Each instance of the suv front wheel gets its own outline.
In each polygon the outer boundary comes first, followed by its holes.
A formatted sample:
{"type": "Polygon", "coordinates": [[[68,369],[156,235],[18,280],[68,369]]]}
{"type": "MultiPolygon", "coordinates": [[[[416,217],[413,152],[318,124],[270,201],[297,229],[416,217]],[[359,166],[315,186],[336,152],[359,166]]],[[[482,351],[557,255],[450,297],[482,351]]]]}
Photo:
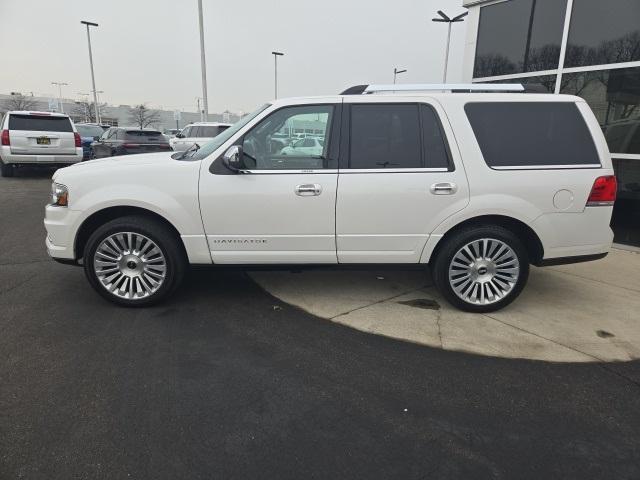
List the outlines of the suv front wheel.
{"type": "Polygon", "coordinates": [[[481,313],[499,310],[515,300],[526,284],[529,272],[529,262],[527,252],[521,241],[511,231],[499,226],[475,226],[456,232],[452,237],[445,239],[446,243],[438,253],[434,263],[432,275],[437,288],[451,304],[465,311],[481,313]]]}
{"type": "Polygon", "coordinates": [[[183,252],[179,247],[179,238],[161,223],[139,216],[128,216],[110,221],[95,231],[88,240],[84,253],[84,269],[89,282],[97,292],[105,298],[119,305],[134,307],[148,306],[159,302],[169,296],[179,285],[184,275],[187,263],[183,252]]]}

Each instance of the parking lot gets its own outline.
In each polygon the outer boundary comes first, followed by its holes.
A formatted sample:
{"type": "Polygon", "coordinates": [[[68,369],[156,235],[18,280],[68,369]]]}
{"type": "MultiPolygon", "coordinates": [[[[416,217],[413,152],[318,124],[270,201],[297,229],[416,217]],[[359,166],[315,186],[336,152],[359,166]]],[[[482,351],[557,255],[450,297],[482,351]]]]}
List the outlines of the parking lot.
{"type": "Polygon", "coordinates": [[[0,179],[0,352],[0,478],[613,478],[640,478],[640,254],[618,250],[599,263],[532,270],[530,287],[514,305],[492,316],[460,314],[446,305],[433,290],[427,274],[414,270],[274,272],[247,272],[235,270],[195,270],[170,302],[148,309],[120,309],[104,301],[88,285],[81,270],[49,261],[44,248],[43,208],[49,191],[51,171],[25,171],[11,179],[0,179]]]}

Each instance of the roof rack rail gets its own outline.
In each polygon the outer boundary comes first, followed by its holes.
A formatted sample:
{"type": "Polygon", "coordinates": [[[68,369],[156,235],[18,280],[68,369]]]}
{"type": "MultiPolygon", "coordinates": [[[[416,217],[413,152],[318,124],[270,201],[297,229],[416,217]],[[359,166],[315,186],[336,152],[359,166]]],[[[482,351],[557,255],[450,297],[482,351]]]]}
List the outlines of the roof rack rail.
{"type": "Polygon", "coordinates": [[[447,91],[459,93],[466,92],[531,92],[540,92],[540,85],[530,85],[524,86],[518,83],[506,84],[472,83],[474,84],[382,84],[360,85],[351,87],[343,91],[341,95],[371,94],[378,92],[410,92],[433,91],[447,91]]]}

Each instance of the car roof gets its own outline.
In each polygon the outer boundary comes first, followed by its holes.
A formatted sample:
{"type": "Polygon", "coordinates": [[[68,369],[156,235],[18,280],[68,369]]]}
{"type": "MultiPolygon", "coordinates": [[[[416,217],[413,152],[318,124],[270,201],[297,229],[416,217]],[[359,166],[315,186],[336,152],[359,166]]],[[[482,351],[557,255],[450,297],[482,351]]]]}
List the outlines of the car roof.
{"type": "Polygon", "coordinates": [[[189,124],[184,127],[185,128],[188,126],[229,126],[233,125],[231,123],[219,122],[194,122],[189,124]]]}
{"type": "Polygon", "coordinates": [[[8,111],[7,114],[10,115],[30,115],[39,116],[37,115],[44,116],[65,117],[69,118],[69,115],[61,113],[54,112],[34,111],[8,111]]]}
{"type": "Polygon", "coordinates": [[[433,99],[444,102],[453,101],[469,102],[474,101],[500,101],[523,102],[584,102],[582,98],[570,95],[548,93],[502,92],[488,92],[484,93],[474,92],[421,92],[390,92],[367,94],[353,94],[329,96],[316,96],[283,98],[274,100],[268,103],[277,107],[292,105],[299,105],[319,103],[339,103],[343,101],[350,103],[358,102],[369,103],[375,103],[376,101],[387,102],[389,98],[417,101],[421,99],[433,99]]]}

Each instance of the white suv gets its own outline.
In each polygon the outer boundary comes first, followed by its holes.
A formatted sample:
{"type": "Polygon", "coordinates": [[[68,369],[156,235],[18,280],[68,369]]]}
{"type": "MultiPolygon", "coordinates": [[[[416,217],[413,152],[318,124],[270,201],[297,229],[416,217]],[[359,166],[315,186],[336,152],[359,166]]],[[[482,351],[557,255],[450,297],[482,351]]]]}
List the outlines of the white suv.
{"type": "MultiPolygon", "coordinates": [[[[413,91],[400,93],[283,99],[264,105],[196,151],[152,154],[92,161],[55,172],[52,201],[46,208],[47,250],[55,260],[83,264],[89,282],[103,297],[125,306],[151,305],[171,294],[179,284],[189,264],[429,264],[436,285],[451,304],[468,311],[485,312],[502,308],[516,298],[526,283],[530,266],[586,261],[604,257],[610,249],[613,235],[609,225],[616,193],[616,181],[605,139],[593,113],[582,99],[570,96],[516,93],[438,93],[413,91]],[[298,126],[311,126],[323,140],[323,152],[284,154],[271,140],[298,126]]],[[[385,90],[371,86],[364,92],[385,90]]]]}
{"type": "Polygon", "coordinates": [[[22,165],[39,165],[56,166],[72,164],[83,160],[83,152],[81,138],[69,116],[63,114],[44,112],[22,111],[9,111],[5,115],[0,125],[0,162],[1,176],[6,177],[13,176],[15,167],[22,165]]]}
{"type": "Polygon", "coordinates": [[[232,124],[215,122],[197,122],[187,126],[180,132],[170,139],[170,144],[174,151],[185,151],[193,147],[196,143],[200,146],[216,137],[219,134],[231,126],[232,124]]]}

